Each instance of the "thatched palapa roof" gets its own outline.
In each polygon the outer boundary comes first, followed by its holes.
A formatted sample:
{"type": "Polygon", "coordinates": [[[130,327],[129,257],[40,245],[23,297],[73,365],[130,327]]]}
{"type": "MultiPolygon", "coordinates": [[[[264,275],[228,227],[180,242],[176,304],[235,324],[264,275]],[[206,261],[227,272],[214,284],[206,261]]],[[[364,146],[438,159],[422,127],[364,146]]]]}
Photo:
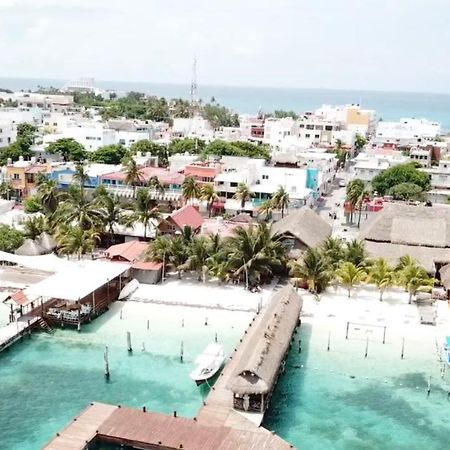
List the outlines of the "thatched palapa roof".
{"type": "Polygon", "coordinates": [[[26,239],[22,245],[15,252],[16,255],[27,256],[33,256],[42,255],[47,253],[46,249],[42,247],[39,243],[30,239],[26,239]]]}
{"type": "Polygon", "coordinates": [[[47,233],[46,234],[45,232],[40,235],[38,243],[49,253],[53,251],[57,246],[57,243],[53,237],[47,233]]]}
{"type": "Polygon", "coordinates": [[[288,285],[273,295],[270,304],[264,316],[258,325],[246,349],[247,354],[243,354],[235,374],[231,379],[227,387],[234,393],[239,395],[252,394],[265,394],[271,391],[281,363],[287,350],[294,330],[298,322],[302,302],[292,285],[288,285]]]}
{"type": "Polygon", "coordinates": [[[439,271],[441,283],[445,288],[446,290],[450,290],[450,264],[446,264],[446,265],[441,267],[439,271]]]}
{"type": "Polygon", "coordinates": [[[406,205],[397,203],[388,205],[376,215],[375,219],[362,230],[360,237],[365,240],[366,249],[371,257],[382,257],[395,264],[401,256],[409,255],[416,259],[428,272],[435,272],[435,262],[443,263],[450,262],[450,207],[443,205],[435,205],[431,207],[406,205]]]}
{"type": "Polygon", "coordinates": [[[304,243],[307,247],[312,248],[316,247],[322,243],[327,238],[331,236],[332,228],[323,218],[306,206],[298,210],[292,212],[280,220],[274,223],[272,227],[273,232],[283,235],[290,235],[304,243]]]}

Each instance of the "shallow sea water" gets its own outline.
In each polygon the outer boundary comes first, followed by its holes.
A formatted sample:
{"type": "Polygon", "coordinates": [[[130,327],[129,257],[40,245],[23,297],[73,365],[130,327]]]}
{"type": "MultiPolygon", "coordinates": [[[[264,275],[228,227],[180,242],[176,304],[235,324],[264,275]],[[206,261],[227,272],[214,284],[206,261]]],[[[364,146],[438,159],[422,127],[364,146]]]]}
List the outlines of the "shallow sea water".
{"type": "Polygon", "coordinates": [[[441,450],[449,447],[450,419],[449,381],[447,373],[441,378],[441,365],[438,361],[435,345],[431,343],[405,343],[405,359],[400,359],[402,341],[388,335],[386,344],[382,344],[380,335],[371,336],[368,349],[368,357],[364,359],[366,340],[353,338],[345,340],[345,331],[331,338],[330,352],[327,351],[328,333],[323,327],[304,323],[291,350],[286,365],[286,370],[279,380],[264,424],[268,429],[273,430],[298,448],[312,450],[365,450],[376,449],[441,450]],[[431,375],[431,393],[427,395],[428,380],[431,375]],[[302,352],[298,351],[298,338],[301,342],[302,352]]]}
{"type": "Polygon", "coordinates": [[[138,407],[146,406],[150,410],[171,414],[175,409],[179,415],[194,417],[207,391],[203,387],[197,388],[189,376],[196,357],[208,343],[213,342],[217,332],[219,341],[230,351],[234,348],[253,314],[133,303],[114,303],[112,310],[83,328],[81,334],[69,329],[57,330],[54,335],[34,334],[31,339],[26,338],[0,356],[0,434],[1,448],[11,450],[32,450],[41,448],[49,439],[92,401],[96,401],[138,407]],[[108,344],[111,376],[109,383],[105,381],[103,353],[108,344]],[[128,330],[132,333],[133,354],[128,355],[125,335],[128,330]],[[180,349],[182,339],[184,346],[184,363],[180,364],[180,349]],[[123,307],[122,321],[117,310],[123,307]],[[206,317],[208,325],[204,325],[206,317]]]}

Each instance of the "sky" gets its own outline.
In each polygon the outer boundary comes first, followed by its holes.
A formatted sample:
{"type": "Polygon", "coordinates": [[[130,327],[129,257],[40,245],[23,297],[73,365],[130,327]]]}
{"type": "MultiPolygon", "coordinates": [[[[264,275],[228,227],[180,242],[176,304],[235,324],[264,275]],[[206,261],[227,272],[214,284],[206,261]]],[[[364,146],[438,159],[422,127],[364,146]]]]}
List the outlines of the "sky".
{"type": "Polygon", "coordinates": [[[198,83],[219,85],[382,90],[397,90],[417,92],[450,92],[450,0],[142,0],[0,0],[0,77],[72,79],[84,76],[104,80],[141,81],[187,84],[191,79],[193,57],[198,59],[198,83]]]}

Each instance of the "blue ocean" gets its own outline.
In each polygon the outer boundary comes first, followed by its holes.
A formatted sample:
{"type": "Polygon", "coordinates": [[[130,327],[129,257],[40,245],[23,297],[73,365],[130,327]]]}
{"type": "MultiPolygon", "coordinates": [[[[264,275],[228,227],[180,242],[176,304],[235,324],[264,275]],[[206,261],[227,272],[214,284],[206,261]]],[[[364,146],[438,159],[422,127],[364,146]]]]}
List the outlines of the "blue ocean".
{"type": "MultiPolygon", "coordinates": [[[[312,111],[324,104],[336,105],[351,104],[360,104],[363,108],[376,110],[378,117],[384,120],[398,120],[403,117],[425,118],[440,122],[444,130],[450,131],[450,94],[345,90],[242,87],[204,85],[200,84],[198,90],[198,96],[207,103],[213,97],[219,103],[232,109],[237,112],[251,114],[259,111],[270,112],[276,109],[291,110],[298,112],[312,111]]],[[[136,82],[110,81],[103,81],[97,80],[95,86],[120,92],[137,91],[172,98],[189,98],[189,85],[136,82]]],[[[47,86],[61,87],[65,84],[65,80],[49,79],[0,78],[0,88],[6,88],[14,90],[32,90],[40,86],[47,86]]]]}

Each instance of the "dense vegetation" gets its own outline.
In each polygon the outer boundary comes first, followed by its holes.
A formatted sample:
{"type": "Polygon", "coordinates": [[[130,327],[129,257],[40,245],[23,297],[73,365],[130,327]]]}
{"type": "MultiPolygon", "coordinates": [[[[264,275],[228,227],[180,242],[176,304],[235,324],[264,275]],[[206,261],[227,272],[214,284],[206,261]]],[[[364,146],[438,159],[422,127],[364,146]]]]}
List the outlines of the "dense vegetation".
{"type": "Polygon", "coordinates": [[[35,126],[31,124],[27,123],[21,123],[17,125],[17,137],[15,142],[2,149],[0,152],[0,165],[5,165],[10,158],[13,162],[18,160],[21,156],[25,159],[29,159],[33,154],[31,147],[34,142],[34,137],[37,130],[35,126]]]}
{"type": "MultiPolygon", "coordinates": [[[[373,190],[382,196],[388,194],[389,190],[400,184],[408,184],[408,186],[404,186],[399,191],[404,193],[407,192],[411,195],[416,195],[419,188],[421,193],[430,189],[430,176],[424,172],[420,171],[413,162],[394,166],[388,169],[384,170],[373,179],[371,183],[373,190]]],[[[393,193],[398,194],[398,190],[394,190],[393,193]]]]}

